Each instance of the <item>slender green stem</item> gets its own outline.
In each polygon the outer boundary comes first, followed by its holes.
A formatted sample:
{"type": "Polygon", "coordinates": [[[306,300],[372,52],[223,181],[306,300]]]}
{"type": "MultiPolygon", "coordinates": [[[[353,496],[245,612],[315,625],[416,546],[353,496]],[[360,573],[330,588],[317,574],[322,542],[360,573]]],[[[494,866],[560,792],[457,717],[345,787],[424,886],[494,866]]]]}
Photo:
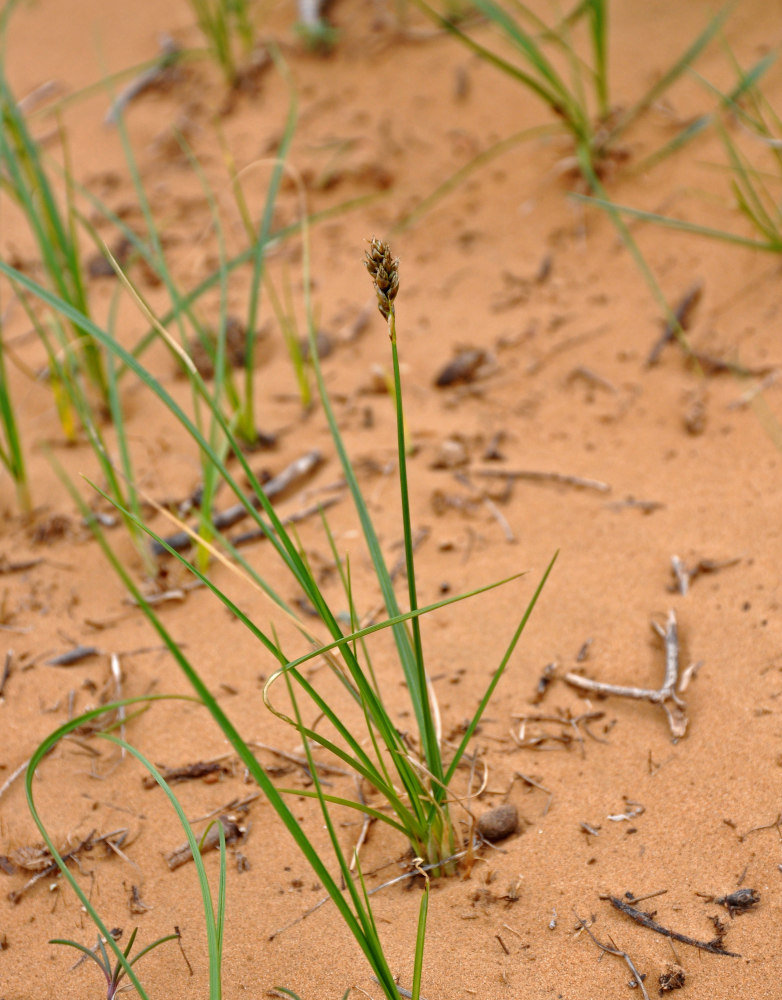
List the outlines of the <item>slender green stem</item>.
{"type": "MultiPolygon", "coordinates": [[[[391,301],[388,318],[388,325],[392,355],[397,432],[398,461],[404,540],[405,561],[410,609],[415,612],[418,608],[413,545],[413,539],[410,513],[404,414],[397,342],[395,307],[391,301]]],[[[425,759],[428,767],[439,781],[443,775],[440,750],[435,729],[426,676],[419,617],[415,616],[411,621],[418,690],[414,693],[423,706],[422,716],[425,727],[421,734],[425,759]]],[[[441,788],[436,787],[433,791],[438,800],[442,798],[441,788]]]]}

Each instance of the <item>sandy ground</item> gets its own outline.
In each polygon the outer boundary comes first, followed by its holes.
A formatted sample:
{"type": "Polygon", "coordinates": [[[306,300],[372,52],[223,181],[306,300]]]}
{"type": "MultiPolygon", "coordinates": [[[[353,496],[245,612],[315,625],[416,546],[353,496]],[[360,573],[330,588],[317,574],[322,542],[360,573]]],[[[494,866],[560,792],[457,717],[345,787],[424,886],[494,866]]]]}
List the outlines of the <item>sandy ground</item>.
{"type": "MultiPolygon", "coordinates": [[[[313,294],[319,325],[334,347],[323,367],[389,561],[400,551],[393,412],[382,383],[390,365],[387,339],[361,259],[367,237],[389,235],[402,264],[397,324],[404,375],[414,524],[426,532],[417,553],[422,602],[526,570],[527,576],[488,596],[438,612],[424,623],[424,640],[447,735],[468,719],[548,561],[559,550],[557,565],[474,743],[488,774],[477,812],[510,800],[522,814],[521,831],[433,890],[423,987],[427,1000],[479,997],[570,1000],[627,995],[630,970],[578,930],[577,914],[599,939],[629,953],[653,997],[670,962],[684,967],[689,1000],[777,997],[782,966],[780,775],[782,464],[768,416],[781,413],[778,382],[748,406],[744,394],[781,365],[779,263],[773,256],[640,225],[633,234],[672,304],[702,284],[689,332],[696,351],[747,367],[751,376],[693,366],[673,343],[651,368],[645,362],[662,329],[659,309],[606,217],[570,199],[569,146],[562,138],[528,140],[471,174],[406,229],[398,225],[452,173],[505,136],[551,120],[533,98],[454,42],[414,20],[426,37],[398,37],[390,9],[343,0],[332,9],[342,40],[329,58],[305,54],[293,40],[291,7],[257,12],[261,35],[277,39],[299,91],[298,127],[291,157],[314,212],[373,195],[312,229],[313,294]],[[675,742],[661,706],[579,693],[561,679],[571,669],[607,683],[660,688],[665,650],[649,623],[664,624],[672,610],[678,622],[681,666],[700,664],[685,693],[687,736],[675,742]],[[661,925],[700,941],[713,940],[719,914],[732,958],[671,941],[614,909],[606,898],[659,894],[641,907],[661,925]],[[437,375],[463,349],[485,351],[485,363],[471,381],[437,388],[437,375]],[[734,916],[711,900],[742,889],[756,891],[758,904],[734,916]],[[675,588],[671,557],[705,568],[684,595],[675,588]],[[528,470],[603,483],[494,475],[528,470]],[[551,663],[554,679],[537,695],[539,679],[551,663]]],[[[111,571],[52,471],[44,444],[75,474],[96,475],[88,447],[64,447],[49,391],[13,367],[11,388],[29,450],[35,516],[22,521],[7,477],[0,480],[1,646],[14,652],[0,702],[0,785],[52,729],[111,689],[110,653],[119,655],[125,695],[188,691],[187,684],[111,571]],[[100,653],[69,668],[45,662],[80,643],[100,653]]],[[[206,996],[207,968],[200,899],[192,864],[170,871],[164,856],[184,840],[160,790],[144,788],[141,766],[93,740],[61,745],[39,769],[36,799],[55,840],[64,845],[127,828],[123,857],[97,846],[81,859],[82,880],[109,927],[139,930],[142,945],[178,926],[189,967],[176,944],[165,945],[137,966],[151,996],[206,996]]],[[[229,253],[245,246],[220,142],[244,174],[250,210],[258,214],[288,108],[287,86],[272,67],[230,102],[214,66],[197,59],[130,106],[130,139],[177,278],[190,288],[216,267],[218,251],[201,185],[171,136],[183,129],[219,200],[229,253]]],[[[380,993],[331,904],[276,935],[321,898],[322,891],[262,797],[238,817],[248,836],[229,853],[225,997],[262,996],[279,983],[311,999],[380,993]]],[[[9,27],[7,71],[18,96],[54,79],[70,94],[155,54],[162,31],[187,46],[201,44],[186,3],[55,1],[21,6],[9,27]]],[[[617,201],[748,233],[731,200],[720,142],[711,134],[645,174],[631,169],[713,101],[697,80],[688,77],[626,137],[627,160],[605,181],[617,201]]],[[[0,873],[0,999],[100,996],[98,971],[47,940],[66,936],[92,946],[96,935],[69,888],[52,875],[8,902],[30,873],[0,873]]],[[[262,707],[262,683],[273,663],[207,592],[161,607],[162,618],[245,736],[295,753],[297,738],[262,707]]],[[[254,468],[275,473],[314,446],[327,458],[313,478],[279,504],[285,515],[322,498],[341,475],[320,409],[303,413],[278,325],[266,302],[257,386],[259,422],[278,444],[252,458],[254,468]]],[[[615,3],[610,52],[614,102],[626,104],[642,93],[707,22],[708,3],[615,3]]],[[[143,225],[117,132],[101,124],[110,98],[100,87],[63,107],[74,177],[134,225],[143,225]]],[[[127,383],[125,402],[140,482],[157,500],[185,497],[199,482],[196,452],[142,389],[127,383]]],[[[226,754],[226,744],[204,709],[162,701],[128,727],[129,739],[155,762],[176,767],[226,754]]],[[[409,989],[419,892],[401,884],[373,897],[391,966],[409,989]]],[[[228,755],[223,773],[175,787],[189,818],[204,816],[254,791],[228,755]]],[[[747,66],[779,39],[768,4],[741,0],[725,29],[736,55],[747,66]]],[[[338,490],[330,521],[341,548],[352,553],[359,607],[370,610],[378,597],[347,495],[338,490]]],[[[0,855],[39,844],[19,779],[0,799],[0,855]]],[[[373,886],[406,870],[405,843],[374,825],[362,853],[373,886]]],[[[0,253],[35,273],[35,249],[8,202],[4,202],[0,253]]],[[[39,369],[43,356],[4,288],[5,337],[25,365],[39,369]]],[[[381,636],[372,646],[401,729],[408,711],[392,650],[381,636]]],[[[271,270],[301,304],[300,243],[291,240],[275,252],[271,270]]],[[[703,76],[726,88],[734,78],[725,51],[715,42],[697,63],[703,76]]],[[[312,519],[299,528],[312,563],[328,573],[331,556],[320,526],[312,519]]],[[[259,543],[245,551],[290,600],[296,592],[259,543]]],[[[283,784],[305,788],[303,770],[263,750],[259,755],[283,784]]],[[[217,567],[214,577],[265,623],[268,608],[217,567]]],[[[179,399],[188,399],[168,357],[157,349],[147,359],[179,399]]],[[[119,336],[134,344],[147,328],[137,310],[123,305],[119,336]]],[[[95,316],[107,316],[115,283],[106,277],[90,284],[95,316]]],[[[316,842],[325,841],[318,813],[303,797],[294,806],[316,842]]],[[[297,186],[290,182],[279,199],[278,224],[298,218],[297,186]]],[[[141,584],[144,568],[119,529],[109,537],[141,584]]],[[[57,157],[56,120],[42,113],[31,125],[57,157]]],[[[228,304],[241,314],[250,275],[231,280],[228,304]]],[[[346,849],[359,833],[353,816],[337,813],[346,849]]],[[[782,73],[773,68],[764,85],[772,104],[782,90],[782,73]]],[[[165,295],[135,273],[153,307],[165,309],[165,295]]],[[[185,575],[170,562],[159,586],[181,585],[185,575]]],[[[218,315],[215,295],[203,305],[205,317],[218,315]]],[[[326,593],[340,601],[333,573],[326,593]]]]}

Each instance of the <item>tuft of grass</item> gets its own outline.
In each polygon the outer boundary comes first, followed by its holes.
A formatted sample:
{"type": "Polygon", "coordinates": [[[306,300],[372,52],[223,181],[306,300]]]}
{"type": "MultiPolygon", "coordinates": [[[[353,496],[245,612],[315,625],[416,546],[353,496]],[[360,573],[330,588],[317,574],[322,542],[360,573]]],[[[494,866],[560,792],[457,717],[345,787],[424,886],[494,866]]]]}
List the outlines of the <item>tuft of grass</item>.
{"type": "Polygon", "coordinates": [[[726,9],[713,17],[703,30],[654,85],[632,104],[623,109],[616,107],[612,99],[608,59],[610,17],[608,0],[581,0],[569,14],[551,25],[539,17],[531,7],[519,0],[503,5],[497,0],[470,0],[470,5],[496,29],[513,53],[507,58],[477,39],[455,20],[442,15],[425,0],[414,0],[417,6],[486,62],[496,67],[536,96],[549,110],[573,141],[576,163],[590,188],[593,176],[600,177],[607,161],[619,151],[619,143],[632,124],[668,90],[690,67],[719,30],[727,15],[726,9]],[[586,33],[588,54],[586,60],[578,54],[575,33],[578,29],[586,33]]]}
{"type": "MultiPolygon", "coordinates": [[[[105,947],[103,938],[99,936],[96,947],[91,949],[80,943],[69,939],[56,938],[48,940],[50,944],[58,944],[71,947],[81,952],[85,959],[93,960],[98,966],[106,981],[106,994],[107,1000],[113,1000],[123,987],[119,986],[126,974],[126,969],[118,958],[113,966],[105,947]]],[[[165,943],[179,938],[178,934],[167,935],[156,940],[142,949],[131,958],[131,954],[139,928],[134,928],[122,955],[130,968],[146,954],[165,943]]]]}
{"type": "MultiPolygon", "coordinates": [[[[147,703],[167,696],[143,696],[124,699],[86,712],[62,725],[45,739],[32,756],[26,772],[26,793],[29,810],[54,860],[98,930],[98,955],[85,946],[69,939],[56,939],[52,942],[74,947],[96,961],[107,980],[107,1000],[132,985],[142,1000],[149,999],[133,967],[143,956],[164,943],[179,938],[178,933],[159,938],[131,957],[136,935],[135,929],[125,949],[120,949],[83,888],[58,851],[36,807],[34,793],[35,774],[44,759],[59,741],[84,724],[134,704],[147,703]],[[125,976],[130,982],[126,985],[119,985],[125,976]],[[115,964],[109,958],[108,950],[113,952],[115,964]]],[[[224,829],[218,823],[220,856],[217,897],[213,895],[200,851],[200,845],[173,790],[150,761],[135,747],[107,730],[96,735],[113,743],[138,760],[165,792],[184,829],[196,868],[204,908],[206,937],[209,956],[209,1000],[222,1000],[222,953],[225,917],[226,877],[226,854],[224,829]]]]}
{"type": "Polygon", "coordinates": [[[782,253],[782,121],[763,94],[758,82],[776,60],[776,53],[770,53],[748,70],[743,70],[728,49],[738,76],[735,86],[727,93],[722,93],[701,77],[702,84],[718,98],[718,110],[696,121],[693,127],[706,120],[719,133],[726,159],[722,167],[729,173],[731,193],[736,207],[755,234],[749,236],[611,202],[599,197],[583,198],[610,212],[616,212],[682,232],[768,253],[782,253]]]}
{"type": "MultiPolygon", "coordinates": [[[[394,373],[399,475],[407,579],[407,610],[402,610],[370,513],[344,445],[326,389],[317,354],[311,304],[308,243],[305,238],[303,255],[305,300],[311,362],[321,402],[353,501],[386,611],[385,621],[361,627],[359,605],[365,602],[354,591],[349,561],[341,557],[324,517],[324,531],[335,555],[350,613],[347,630],[322,591],[294,532],[286,529],[254,475],[218,402],[197,373],[191,373],[193,390],[239,464],[252,490],[249,496],[240,487],[224,453],[135,356],[93,322],[28,277],[0,262],[0,271],[10,274],[29,292],[92,335],[171,412],[221,479],[247,510],[304,598],[317,612],[318,626],[300,619],[260,573],[216,532],[216,544],[200,537],[204,549],[238,573],[249,587],[267,596],[277,617],[294,622],[306,651],[293,656],[284,647],[274,624],[264,629],[207,576],[203,564],[175,552],[135,511],[119,506],[123,514],[165,548],[205,585],[255,638],[278,667],[265,685],[264,700],[272,712],[295,728],[310,758],[316,746],[336,757],[373,790],[368,803],[326,792],[318,781],[308,794],[318,800],[347,897],[284,801],[287,794],[301,794],[301,790],[277,790],[183,651],[177,646],[95,524],[96,535],[109,560],[272,805],[324,885],[369,962],[387,997],[397,996],[361,877],[355,881],[331,816],[332,806],[346,806],[386,824],[407,840],[420,864],[433,875],[453,872],[465,838],[452,812],[459,800],[454,779],[483,713],[510,661],[557,556],[552,559],[511,634],[501,658],[456,750],[447,749],[440,739],[437,709],[427,675],[419,618],[440,608],[510,582],[514,577],[422,607],[417,596],[412,539],[412,517],[408,498],[403,402],[396,327],[396,296],[399,286],[398,263],[385,243],[371,242],[367,262],[389,332],[394,373]],[[417,728],[415,740],[405,742],[387,705],[370,657],[368,638],[380,629],[391,629],[417,728]],[[325,661],[355,709],[352,722],[343,704],[319,684],[321,673],[309,676],[302,667],[314,658],[325,661]],[[275,691],[281,681],[293,710],[283,711],[276,703],[275,691]],[[306,705],[326,719],[316,730],[305,723],[306,705]]],[[[417,945],[422,963],[423,931],[417,945]]],[[[426,906],[422,906],[419,921],[426,922],[426,906]]]]}
{"type": "Polygon", "coordinates": [[[199,28],[206,39],[210,53],[220,68],[229,87],[234,87],[238,83],[243,65],[251,53],[255,37],[250,12],[248,0],[188,0],[199,28]]]}
{"type": "MultiPolygon", "coordinates": [[[[0,59],[0,192],[15,202],[22,214],[36,245],[47,286],[61,299],[83,315],[90,315],[84,275],[76,230],[76,220],[66,154],[66,205],[64,211],[60,206],[53,182],[46,167],[39,147],[31,135],[24,117],[3,73],[0,59]]],[[[71,353],[78,367],[86,373],[92,390],[104,404],[108,401],[108,388],[103,357],[100,347],[78,326],[66,323],[62,327],[63,339],[56,349],[45,339],[50,365],[50,377],[54,378],[56,355],[64,350],[71,353]]],[[[69,420],[61,414],[66,435],[73,432],[69,420]]]]}
{"type": "MultiPolygon", "coordinates": [[[[402,612],[367,505],[346,452],[325,386],[317,355],[309,298],[307,302],[311,360],[328,425],[352,496],[388,616],[384,627],[391,627],[418,728],[419,749],[414,753],[405,745],[385,704],[370,664],[363,664],[353,643],[376,630],[376,626],[355,630],[346,638],[336,613],[331,609],[301,551],[296,536],[285,528],[255,477],[217,403],[195,372],[192,383],[237,459],[252,489],[252,498],[245,495],[221,454],[157,379],[115,340],[22,274],[16,279],[50,305],[60,308],[68,318],[80,323],[132,370],[177,419],[264,534],[316,613],[330,638],[321,642],[293,616],[312,650],[297,658],[287,655],[273,631],[263,630],[206,578],[202,569],[175,553],[243,623],[280,665],[267,683],[264,696],[268,706],[298,729],[302,736],[332,752],[365,779],[391,807],[390,815],[370,810],[407,837],[415,853],[431,864],[454,867],[448,860],[462,840],[449,814],[451,783],[488,702],[510,660],[551,568],[551,562],[511,637],[503,657],[455,753],[445,761],[436,728],[417,618],[422,612],[417,603],[407,482],[403,407],[396,341],[394,299],[399,280],[387,250],[374,275],[378,295],[385,296],[394,365],[400,479],[410,611],[402,612]],[[347,729],[338,706],[330,705],[299,669],[307,660],[328,654],[329,665],[359,708],[366,724],[372,752],[368,754],[361,736],[347,729]],[[290,681],[325,715],[333,728],[334,738],[312,731],[272,706],[271,690],[280,678],[290,681]],[[412,638],[403,622],[411,618],[412,638]]],[[[245,579],[268,596],[287,617],[293,612],[248,562],[241,560],[245,579]]],[[[124,516],[131,519],[171,552],[170,547],[133,512],[120,506],[124,516]]],[[[346,595],[352,607],[355,600],[347,574],[346,595]]],[[[309,289],[308,256],[305,251],[305,290],[309,289]]],[[[187,674],[194,684],[195,673],[188,664],[187,674]]],[[[353,802],[353,808],[366,812],[364,805],[353,802]]],[[[451,600],[428,607],[429,611],[451,600]]],[[[10,270],[0,262],[0,270],[10,270]]]]}

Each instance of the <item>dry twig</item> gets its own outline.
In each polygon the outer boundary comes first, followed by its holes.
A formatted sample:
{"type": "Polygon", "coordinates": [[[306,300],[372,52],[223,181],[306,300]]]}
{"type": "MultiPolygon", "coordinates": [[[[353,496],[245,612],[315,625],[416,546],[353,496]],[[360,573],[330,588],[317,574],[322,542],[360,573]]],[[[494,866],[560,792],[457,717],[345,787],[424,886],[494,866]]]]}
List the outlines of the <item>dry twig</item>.
{"type": "Polygon", "coordinates": [[[678,739],[685,735],[688,723],[685,713],[686,705],[677,692],[676,688],[679,677],[679,650],[677,624],[675,613],[671,609],[664,629],[653,621],[652,626],[665,643],[665,674],[662,686],[657,690],[628,686],[615,685],[586,678],[574,673],[564,674],[564,680],[572,686],[584,690],[607,696],[616,696],[648,701],[662,706],[666,713],[673,738],[678,739]]]}
{"type": "Polygon", "coordinates": [[[738,954],[726,950],[722,943],[723,936],[719,933],[712,941],[704,942],[664,927],[656,922],[649,914],[634,907],[620,899],[609,895],[601,898],[607,899],[614,907],[627,915],[637,923],[655,932],[674,940],[714,954],[732,957],[742,957],[738,954]]]}
{"type": "Polygon", "coordinates": [[[614,945],[609,946],[598,940],[584,920],[576,914],[575,915],[581,929],[585,930],[593,942],[602,952],[620,957],[625,961],[633,976],[634,981],[640,989],[644,1000],[650,1000],[649,996],[644,985],[644,979],[638,971],[628,954],[614,945]]]}
{"type": "Polygon", "coordinates": [[[520,470],[485,468],[474,470],[474,475],[486,477],[503,478],[510,480],[520,479],[541,482],[552,482],[558,485],[570,486],[581,489],[589,489],[604,493],[610,492],[611,488],[609,484],[598,480],[555,472],[531,470],[520,470]]]}
{"type": "MultiPolygon", "coordinates": [[[[271,500],[277,498],[295,482],[311,474],[323,462],[323,455],[317,450],[312,450],[293,462],[265,484],[262,488],[267,499],[271,500]]],[[[212,525],[221,531],[231,527],[249,514],[244,504],[238,503],[213,516],[212,525]]],[[[189,533],[185,531],[178,531],[164,539],[168,546],[178,552],[186,549],[193,543],[189,533]]],[[[163,554],[168,550],[159,543],[155,541],[152,546],[153,552],[158,555],[163,554]]],[[[262,506],[259,498],[251,495],[248,500],[252,506],[259,510],[262,506]]]]}

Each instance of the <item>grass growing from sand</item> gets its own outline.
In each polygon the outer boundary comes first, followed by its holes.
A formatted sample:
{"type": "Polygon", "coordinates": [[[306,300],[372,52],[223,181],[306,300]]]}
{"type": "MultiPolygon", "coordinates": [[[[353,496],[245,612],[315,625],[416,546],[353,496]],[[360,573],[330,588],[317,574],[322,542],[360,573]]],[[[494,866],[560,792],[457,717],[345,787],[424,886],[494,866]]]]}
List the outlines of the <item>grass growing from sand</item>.
{"type": "Polygon", "coordinates": [[[725,19],[726,12],[716,15],[690,45],[645,93],[626,108],[617,109],[611,89],[608,58],[610,17],[608,0],[582,0],[570,12],[553,23],[546,23],[528,6],[519,0],[503,5],[495,0],[470,0],[471,5],[497,32],[512,54],[506,57],[476,38],[475,34],[433,8],[424,0],[413,0],[423,11],[487,63],[493,65],[538,98],[572,140],[574,149],[573,166],[579,171],[590,188],[594,187],[593,178],[601,176],[607,161],[622,154],[619,145],[632,125],[686,73],[703,50],[715,36],[725,19]],[[575,32],[586,33],[587,59],[579,55],[575,32]]]}
{"type": "Polygon", "coordinates": [[[111,932],[104,923],[92,901],[68,866],[53,841],[35,805],[34,784],[36,772],[46,756],[62,739],[89,723],[103,723],[107,729],[96,734],[119,747],[123,753],[135,757],[163,790],[175,811],[184,830],[196,868],[205,916],[205,932],[209,958],[209,1000],[220,1000],[222,993],[222,953],[225,924],[226,890],[226,856],[225,833],[221,823],[217,822],[219,838],[219,866],[217,896],[213,896],[200,850],[208,830],[197,839],[181,805],[169,785],[149,760],[137,749],[111,732],[118,724],[116,713],[127,706],[156,700],[147,698],[132,698],[102,706],[82,714],[61,726],[41,744],[31,758],[26,775],[26,792],[29,809],[51,855],[99,932],[97,949],[92,949],[70,939],[54,939],[50,942],[75,948],[97,964],[105,977],[107,986],[107,1000],[113,1000],[116,994],[132,986],[142,1000],[149,998],[133,967],[143,956],[166,942],[180,938],[178,932],[158,939],[131,955],[137,929],[132,932],[125,948],[121,949],[111,932]],[[127,986],[120,985],[125,976],[130,981],[127,986]],[[107,951],[112,951],[115,959],[113,965],[107,951]]]}
{"type": "MultiPolygon", "coordinates": [[[[330,895],[361,948],[387,997],[398,996],[384,953],[362,878],[355,879],[330,812],[333,806],[345,806],[390,826],[409,842],[421,872],[447,873],[472,837],[469,813],[465,833],[452,814],[459,801],[453,787],[455,775],[486,707],[509,662],[554,562],[547,568],[510,637],[507,647],[456,749],[446,755],[439,731],[439,715],[426,670],[418,617],[501,584],[496,584],[419,608],[413,559],[412,520],[408,497],[403,403],[398,353],[395,298],[399,286],[398,264],[385,244],[373,240],[366,260],[390,334],[395,390],[398,455],[409,610],[402,610],[365,500],[347,454],[325,386],[317,355],[311,305],[307,295],[307,312],[312,363],[325,414],[353,500],[387,614],[387,620],[362,627],[348,561],[337,559],[350,612],[350,626],[346,631],[321,590],[294,533],[286,529],[251,470],[216,399],[197,372],[190,372],[193,388],[219,428],[252,487],[247,497],[219,451],[149,370],[94,323],[24,275],[14,275],[18,282],[110,350],[174,415],[256,523],[319,616],[317,631],[305,623],[238,552],[225,544],[233,563],[208,541],[199,539],[212,555],[236,569],[248,585],[268,596],[277,614],[294,621],[308,651],[293,657],[283,647],[274,625],[265,630],[210,579],[198,559],[190,563],[128,508],[121,511],[184,564],[245,626],[278,664],[265,686],[264,699],[273,712],[294,727],[302,740],[313,776],[317,774],[313,753],[316,746],[330,753],[373,790],[369,802],[327,793],[317,779],[312,790],[291,789],[295,795],[308,794],[319,802],[340,877],[331,872],[286,804],[286,793],[277,789],[179,646],[173,640],[97,527],[96,534],[113,566],[276,811],[330,895]],[[417,727],[417,739],[405,742],[385,701],[364,641],[377,630],[391,628],[417,727]],[[315,658],[326,662],[364,721],[361,728],[345,723],[343,710],[301,669],[315,658]],[[303,720],[305,703],[311,704],[327,721],[316,730],[303,720]],[[291,707],[283,711],[273,693],[282,681],[291,707]]],[[[416,994],[420,980],[428,895],[424,893],[415,948],[416,994]]],[[[304,289],[309,288],[306,248],[304,289]]],[[[329,544],[334,541],[325,523],[329,544]]]]}

